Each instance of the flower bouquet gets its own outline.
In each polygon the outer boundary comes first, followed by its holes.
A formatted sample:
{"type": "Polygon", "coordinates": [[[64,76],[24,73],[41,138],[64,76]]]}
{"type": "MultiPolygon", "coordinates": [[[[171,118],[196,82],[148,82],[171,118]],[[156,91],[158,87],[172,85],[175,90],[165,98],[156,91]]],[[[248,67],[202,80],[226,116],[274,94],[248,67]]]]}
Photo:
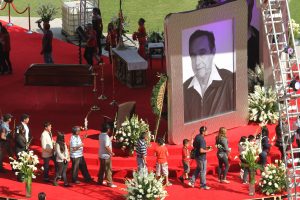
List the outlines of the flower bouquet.
{"type": "Polygon", "coordinates": [[[151,133],[149,130],[149,126],[143,119],[139,119],[137,115],[133,115],[130,119],[126,118],[126,120],[122,123],[120,128],[116,131],[114,138],[121,147],[122,150],[128,150],[131,155],[132,155],[138,140],[142,132],[146,132],[148,135],[149,140],[146,140],[149,146],[150,143],[151,133]]]}
{"type": "Polygon", "coordinates": [[[247,141],[241,143],[242,146],[244,151],[241,152],[241,155],[244,160],[245,160],[246,164],[244,164],[244,167],[248,168],[250,173],[250,174],[249,195],[253,196],[255,193],[255,178],[256,170],[262,167],[258,164],[258,162],[259,154],[261,153],[261,149],[256,142],[251,142],[247,141]]]}
{"type": "Polygon", "coordinates": [[[37,13],[40,17],[41,18],[40,20],[46,23],[48,23],[52,20],[53,20],[55,15],[56,15],[58,11],[56,10],[58,10],[54,5],[50,4],[44,4],[39,7],[38,6],[37,13]]]}
{"type": "Polygon", "coordinates": [[[249,118],[251,121],[260,122],[263,124],[271,123],[275,123],[279,118],[279,114],[277,110],[277,99],[276,94],[272,88],[266,89],[263,87],[259,86],[255,86],[255,90],[254,93],[249,94],[248,98],[249,106],[249,118]]]}
{"type": "Polygon", "coordinates": [[[31,190],[32,178],[36,178],[35,174],[34,173],[38,170],[36,166],[39,162],[38,157],[37,155],[34,155],[33,151],[28,151],[30,152],[21,151],[23,152],[18,153],[18,159],[15,159],[11,157],[9,159],[11,160],[10,164],[11,164],[13,169],[16,170],[15,174],[18,175],[21,173],[25,181],[26,187],[26,197],[31,197],[31,190]]]}
{"type": "Polygon", "coordinates": [[[264,172],[262,174],[261,179],[259,185],[261,189],[262,193],[266,194],[267,195],[271,195],[283,192],[284,190],[285,192],[287,188],[286,177],[286,169],[284,163],[280,161],[279,160],[279,164],[277,160],[274,162],[278,165],[273,164],[269,164],[264,168],[264,172]]]}
{"type": "Polygon", "coordinates": [[[125,190],[127,191],[126,198],[128,200],[152,200],[163,199],[167,196],[167,192],[164,187],[163,184],[163,178],[161,177],[160,179],[156,179],[155,175],[153,172],[149,173],[143,173],[141,174],[137,172],[133,172],[133,179],[129,179],[125,181],[126,188],[125,190]]]}

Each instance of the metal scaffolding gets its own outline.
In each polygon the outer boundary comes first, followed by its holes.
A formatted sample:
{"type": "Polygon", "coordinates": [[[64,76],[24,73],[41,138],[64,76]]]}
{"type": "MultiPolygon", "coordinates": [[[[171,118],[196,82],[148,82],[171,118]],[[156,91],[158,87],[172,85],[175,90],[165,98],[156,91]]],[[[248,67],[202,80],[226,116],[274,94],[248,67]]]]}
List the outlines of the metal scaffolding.
{"type": "Polygon", "coordinates": [[[288,199],[300,199],[300,193],[298,192],[300,184],[300,170],[299,159],[295,158],[296,154],[300,154],[300,148],[294,148],[292,144],[292,139],[296,132],[296,128],[293,124],[300,114],[298,102],[300,95],[290,87],[290,83],[300,77],[300,72],[291,21],[289,10],[288,0],[260,0],[260,3],[265,34],[265,38],[267,42],[271,64],[272,66],[275,89],[277,94],[278,106],[280,115],[282,142],[283,142],[284,160],[286,168],[286,172],[287,176],[286,180],[288,185],[288,199]],[[293,51],[293,56],[292,53],[291,48],[293,51]]]}

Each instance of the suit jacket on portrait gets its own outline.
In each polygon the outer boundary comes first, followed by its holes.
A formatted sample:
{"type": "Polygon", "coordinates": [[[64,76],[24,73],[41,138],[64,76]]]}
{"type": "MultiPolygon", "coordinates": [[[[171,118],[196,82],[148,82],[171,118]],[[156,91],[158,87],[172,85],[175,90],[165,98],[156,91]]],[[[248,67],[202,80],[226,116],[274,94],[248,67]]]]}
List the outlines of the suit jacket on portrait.
{"type": "Polygon", "coordinates": [[[192,87],[188,88],[190,84],[194,77],[189,78],[183,85],[184,99],[184,123],[186,123],[213,116],[216,115],[232,111],[234,110],[235,101],[234,94],[235,89],[234,88],[234,73],[231,72],[225,69],[220,69],[216,68],[222,80],[218,81],[214,80],[211,84],[206,90],[202,98],[200,94],[192,87]]]}

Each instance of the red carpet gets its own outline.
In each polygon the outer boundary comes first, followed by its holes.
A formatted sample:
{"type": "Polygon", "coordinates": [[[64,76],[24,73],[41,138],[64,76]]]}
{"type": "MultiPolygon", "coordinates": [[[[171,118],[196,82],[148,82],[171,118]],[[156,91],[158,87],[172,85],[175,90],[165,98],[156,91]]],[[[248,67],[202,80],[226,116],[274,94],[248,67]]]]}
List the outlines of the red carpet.
{"type": "MultiPolygon", "coordinates": [[[[42,63],[42,57],[39,53],[41,44],[41,35],[35,34],[28,35],[23,29],[14,26],[9,28],[12,46],[11,58],[13,65],[13,75],[0,76],[0,90],[3,95],[0,99],[0,114],[10,112],[16,117],[17,123],[21,113],[28,113],[30,117],[30,127],[35,140],[34,150],[39,154],[39,138],[42,131],[44,121],[52,121],[54,133],[58,130],[69,133],[73,125],[83,125],[83,120],[94,101],[91,87],[40,87],[24,86],[24,73],[31,63],[42,63]]],[[[238,160],[232,160],[228,179],[232,184],[226,185],[218,183],[215,175],[207,175],[208,185],[214,187],[209,191],[204,191],[197,188],[187,188],[183,186],[174,178],[181,173],[181,146],[168,145],[170,156],[168,160],[173,181],[173,186],[167,188],[169,195],[168,199],[177,200],[186,198],[193,199],[220,199],[249,199],[247,186],[240,183],[238,171],[238,160]]],[[[43,191],[47,193],[47,199],[122,199],[124,184],[124,177],[129,175],[136,166],[135,157],[113,157],[114,178],[119,188],[111,189],[93,184],[80,184],[71,188],[55,187],[41,182],[39,177],[33,184],[33,199],[36,199],[37,193],[43,191]]],[[[116,81],[116,98],[119,103],[133,100],[137,102],[136,107],[136,113],[141,117],[148,120],[153,131],[155,118],[152,113],[150,105],[150,99],[152,87],[157,81],[156,74],[161,71],[160,62],[156,60],[152,69],[147,70],[147,87],[139,89],[130,89],[116,81]]],[[[54,51],[53,58],[56,63],[78,63],[78,50],[76,46],[54,39],[53,43],[54,51]]],[[[10,172],[6,175],[0,174],[0,196],[6,196],[20,198],[24,198],[25,190],[24,184],[17,182],[14,174],[10,172]]],[[[95,176],[98,170],[97,151],[98,153],[97,131],[89,130],[89,138],[85,140],[85,155],[90,173],[95,176]]],[[[103,119],[103,115],[114,117],[115,111],[109,104],[112,99],[104,101],[96,101],[102,110],[90,114],[89,121],[89,129],[99,129],[103,119]]],[[[247,135],[255,133],[258,125],[250,125],[229,130],[228,135],[233,157],[237,154],[237,144],[241,135],[247,135]]],[[[112,86],[111,65],[105,64],[105,95],[112,97],[112,86]]],[[[217,164],[216,151],[208,154],[209,174],[215,170],[217,164]]],[[[155,160],[153,154],[154,144],[149,151],[149,166],[154,168],[155,160]]],[[[162,120],[160,132],[164,134],[167,129],[167,122],[162,120]]],[[[207,145],[214,145],[214,135],[207,136],[207,145]]],[[[278,158],[278,151],[273,146],[271,155],[272,159],[278,158]]],[[[274,124],[270,129],[272,139],[274,132],[274,124]]]]}

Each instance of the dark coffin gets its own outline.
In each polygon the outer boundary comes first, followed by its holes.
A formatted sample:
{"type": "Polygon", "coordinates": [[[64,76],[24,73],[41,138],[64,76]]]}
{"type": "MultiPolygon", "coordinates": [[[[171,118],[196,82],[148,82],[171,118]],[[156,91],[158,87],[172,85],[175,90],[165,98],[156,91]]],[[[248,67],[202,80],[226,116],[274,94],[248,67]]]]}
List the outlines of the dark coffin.
{"type": "Polygon", "coordinates": [[[44,86],[92,86],[93,82],[92,68],[88,65],[76,64],[32,64],[25,73],[25,85],[44,86]]]}

